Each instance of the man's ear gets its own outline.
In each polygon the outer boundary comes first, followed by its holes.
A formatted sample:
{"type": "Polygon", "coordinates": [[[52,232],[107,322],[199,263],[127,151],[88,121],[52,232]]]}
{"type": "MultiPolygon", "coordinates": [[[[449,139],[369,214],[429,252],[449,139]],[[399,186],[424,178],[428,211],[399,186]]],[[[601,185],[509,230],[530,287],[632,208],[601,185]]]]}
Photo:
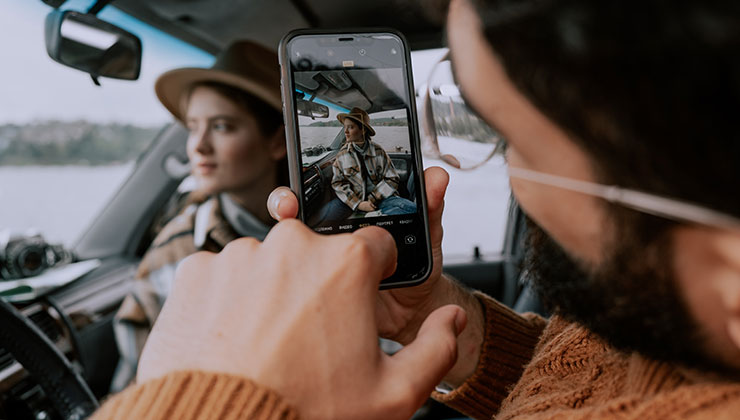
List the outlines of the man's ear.
{"type": "Polygon", "coordinates": [[[278,161],[283,159],[287,155],[285,132],[284,126],[281,125],[273,134],[268,140],[268,145],[270,156],[274,161],[278,161]]]}
{"type": "Polygon", "coordinates": [[[725,355],[732,354],[731,358],[736,364],[740,353],[740,231],[721,230],[697,226],[683,226],[674,231],[673,260],[675,274],[685,300],[695,319],[718,349],[725,355]]]}
{"type": "Polygon", "coordinates": [[[714,247],[723,265],[727,267],[726,274],[718,277],[714,279],[713,284],[719,295],[726,314],[726,326],[728,334],[736,347],[740,350],[740,233],[736,232],[722,232],[715,234],[714,243],[714,247]]]}

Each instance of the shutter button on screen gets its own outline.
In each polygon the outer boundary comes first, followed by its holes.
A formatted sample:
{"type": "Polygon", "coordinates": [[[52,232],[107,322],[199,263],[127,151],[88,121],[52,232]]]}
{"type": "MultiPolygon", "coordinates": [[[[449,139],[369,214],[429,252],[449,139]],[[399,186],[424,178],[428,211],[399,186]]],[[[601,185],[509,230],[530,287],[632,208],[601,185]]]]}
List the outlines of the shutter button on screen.
{"type": "Polygon", "coordinates": [[[416,243],[416,238],[415,236],[410,234],[411,235],[406,235],[404,239],[404,243],[407,245],[412,245],[416,243]]]}

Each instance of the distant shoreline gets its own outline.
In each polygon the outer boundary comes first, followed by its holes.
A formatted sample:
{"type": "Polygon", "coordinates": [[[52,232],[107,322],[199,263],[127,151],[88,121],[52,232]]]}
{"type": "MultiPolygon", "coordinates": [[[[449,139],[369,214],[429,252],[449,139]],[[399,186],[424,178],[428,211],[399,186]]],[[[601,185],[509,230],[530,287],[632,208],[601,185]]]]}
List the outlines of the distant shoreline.
{"type": "Polygon", "coordinates": [[[80,121],[41,121],[25,124],[10,124],[0,125],[0,166],[7,166],[104,166],[128,163],[141,155],[161,131],[163,127],[148,127],[117,123],[103,124],[80,121]]]}
{"type": "Polygon", "coordinates": [[[52,163],[48,164],[38,163],[16,164],[0,164],[0,171],[7,169],[27,169],[36,167],[45,169],[50,168],[111,168],[128,166],[135,164],[134,159],[129,161],[121,162],[113,162],[97,164],[64,163],[52,163]]]}
{"type": "MultiPolygon", "coordinates": [[[[392,126],[407,126],[408,122],[406,118],[380,118],[376,119],[371,119],[370,123],[373,127],[392,126]]],[[[333,120],[329,121],[320,121],[314,122],[310,124],[304,124],[299,126],[306,127],[342,127],[342,123],[337,120],[333,120]]]]}

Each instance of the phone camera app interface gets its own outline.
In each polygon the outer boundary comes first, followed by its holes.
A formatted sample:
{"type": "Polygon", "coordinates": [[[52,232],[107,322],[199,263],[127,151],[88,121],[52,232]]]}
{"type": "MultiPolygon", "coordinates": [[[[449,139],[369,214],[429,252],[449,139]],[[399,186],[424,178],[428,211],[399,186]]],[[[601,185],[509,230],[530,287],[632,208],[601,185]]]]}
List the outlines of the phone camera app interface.
{"type": "Polygon", "coordinates": [[[401,41],[395,36],[355,36],[350,38],[305,38],[291,44],[291,72],[302,172],[304,221],[317,232],[330,233],[350,232],[364,226],[375,225],[383,227],[394,233],[400,253],[412,253],[419,238],[425,237],[420,206],[419,182],[416,167],[417,131],[410,104],[405,58],[401,41]]]}
{"type": "MultiPolygon", "coordinates": [[[[315,42],[292,56],[301,58],[293,61],[293,80],[304,184],[304,209],[308,225],[319,231],[334,230],[351,230],[369,219],[387,216],[413,215],[417,214],[417,206],[414,153],[409,122],[410,110],[402,58],[398,53],[399,45],[386,48],[375,44],[394,41],[374,39],[366,46],[336,44],[322,48],[320,42],[315,42]],[[383,52],[388,57],[378,57],[376,52],[383,52]]],[[[353,42],[363,39],[355,36],[353,42]]]]}

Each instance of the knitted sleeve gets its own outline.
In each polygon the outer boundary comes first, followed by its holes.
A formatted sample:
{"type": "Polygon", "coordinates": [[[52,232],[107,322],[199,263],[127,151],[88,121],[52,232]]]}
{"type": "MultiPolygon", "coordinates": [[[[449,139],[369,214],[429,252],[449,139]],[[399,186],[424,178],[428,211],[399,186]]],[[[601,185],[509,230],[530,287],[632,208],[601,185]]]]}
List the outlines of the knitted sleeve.
{"type": "Polygon", "coordinates": [[[477,368],[473,375],[463,384],[447,394],[434,391],[433,398],[471,417],[478,419],[489,419],[497,413],[512,387],[519,379],[532,357],[536,345],[547,321],[534,314],[518,314],[504,305],[481,293],[475,293],[484,309],[485,321],[484,339],[477,368]]]}
{"type": "Polygon", "coordinates": [[[91,420],[110,420],[139,419],[144,420],[167,419],[212,419],[295,420],[299,415],[273,391],[259,385],[246,378],[224,374],[189,371],[175,373],[138,385],[132,386],[107,400],[94,415],[91,420]]]}

